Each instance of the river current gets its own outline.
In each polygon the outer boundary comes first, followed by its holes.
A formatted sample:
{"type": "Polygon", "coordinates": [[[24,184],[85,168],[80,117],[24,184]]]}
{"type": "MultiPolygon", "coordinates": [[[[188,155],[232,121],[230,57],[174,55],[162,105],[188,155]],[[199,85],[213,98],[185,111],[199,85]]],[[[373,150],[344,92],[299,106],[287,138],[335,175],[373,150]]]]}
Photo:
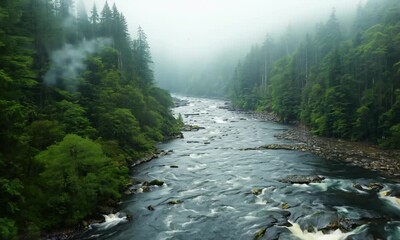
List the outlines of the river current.
{"type": "Polygon", "coordinates": [[[226,110],[224,101],[198,98],[183,98],[189,101],[189,105],[172,109],[176,115],[182,114],[185,123],[205,127],[198,131],[184,132],[184,139],[178,139],[159,144],[158,149],[167,151],[172,150],[169,154],[137,166],[131,172],[131,177],[137,180],[146,181],[157,179],[166,182],[161,186],[151,187],[151,192],[143,192],[139,185],[133,186],[136,192],[123,198],[120,205],[120,214],[108,216],[105,223],[93,225],[86,238],[101,239],[138,239],[142,240],[181,239],[254,239],[257,233],[265,229],[259,239],[400,239],[400,206],[396,198],[385,196],[384,192],[399,188],[399,185],[373,172],[341,162],[329,161],[306,152],[282,150],[261,150],[243,151],[242,149],[274,143],[297,143],[278,139],[274,136],[291,127],[290,126],[254,119],[250,115],[226,110]],[[319,175],[325,178],[322,182],[307,184],[290,184],[279,181],[290,175],[319,175]],[[378,191],[373,191],[366,186],[371,183],[380,183],[384,188],[378,191]],[[132,214],[133,218],[129,221],[123,215],[127,213],[132,214]],[[167,204],[174,200],[179,200],[177,204],[167,204]],[[258,195],[252,193],[255,189],[259,189],[258,195]],[[354,188],[355,184],[360,184],[362,188],[354,188]],[[337,229],[336,225],[342,225],[341,230],[337,229]],[[347,226],[348,230],[344,231],[342,226],[347,226]],[[153,209],[147,209],[151,205],[153,209]]]}

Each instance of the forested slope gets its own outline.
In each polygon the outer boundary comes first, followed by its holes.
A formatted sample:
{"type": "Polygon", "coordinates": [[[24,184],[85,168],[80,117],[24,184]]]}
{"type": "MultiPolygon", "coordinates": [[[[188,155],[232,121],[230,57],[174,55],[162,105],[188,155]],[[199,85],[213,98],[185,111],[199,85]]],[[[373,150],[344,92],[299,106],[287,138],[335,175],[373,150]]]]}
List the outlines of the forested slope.
{"type": "Polygon", "coordinates": [[[128,166],[146,152],[154,150],[155,143],[175,134],[178,129],[177,122],[169,111],[173,101],[168,93],[154,86],[150,52],[144,31],[140,27],[135,40],[129,36],[125,19],[114,4],[111,8],[107,3],[100,12],[94,5],[88,15],[82,0],[75,4],[72,0],[1,0],[0,5],[0,213],[0,239],[12,239],[19,235],[29,239],[36,239],[42,230],[74,225],[93,213],[97,205],[120,197],[120,191],[126,186],[128,178],[128,166]]]}
{"type": "Polygon", "coordinates": [[[375,142],[385,147],[400,148],[400,2],[396,0],[369,0],[366,4],[359,6],[354,20],[348,31],[341,27],[334,11],[325,23],[318,24],[314,32],[293,35],[290,31],[277,42],[271,36],[267,36],[262,46],[254,46],[248,54],[238,65],[231,83],[230,97],[236,107],[250,110],[271,111],[277,114],[284,121],[298,121],[309,126],[317,135],[375,142]]]}

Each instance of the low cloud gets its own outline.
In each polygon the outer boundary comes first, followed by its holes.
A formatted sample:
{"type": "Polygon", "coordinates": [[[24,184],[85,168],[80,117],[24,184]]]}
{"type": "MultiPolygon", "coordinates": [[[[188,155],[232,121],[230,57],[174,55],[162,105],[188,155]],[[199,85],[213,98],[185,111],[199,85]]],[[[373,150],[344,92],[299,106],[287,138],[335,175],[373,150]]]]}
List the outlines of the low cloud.
{"type": "Polygon", "coordinates": [[[100,51],[103,47],[108,45],[111,43],[110,39],[98,38],[99,39],[88,40],[84,40],[76,45],[67,44],[62,48],[51,53],[50,59],[51,63],[50,68],[44,77],[44,82],[49,85],[55,85],[58,81],[62,81],[64,86],[70,91],[75,91],[79,83],[78,77],[81,72],[86,69],[85,61],[89,55],[100,51]]]}

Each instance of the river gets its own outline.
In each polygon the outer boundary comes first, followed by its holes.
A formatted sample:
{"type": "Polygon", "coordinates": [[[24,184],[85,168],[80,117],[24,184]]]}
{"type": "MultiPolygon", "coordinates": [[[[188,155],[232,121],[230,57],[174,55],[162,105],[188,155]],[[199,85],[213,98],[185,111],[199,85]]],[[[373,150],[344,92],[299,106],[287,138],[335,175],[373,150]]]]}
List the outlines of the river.
{"type": "Polygon", "coordinates": [[[158,179],[166,182],[161,186],[152,186],[150,192],[142,192],[139,184],[133,187],[137,192],[123,198],[120,207],[121,215],[109,216],[106,223],[93,225],[86,238],[105,239],[138,239],[142,240],[175,239],[253,239],[260,230],[266,229],[265,233],[259,235],[261,239],[400,239],[400,208],[395,197],[385,196],[385,192],[400,188],[397,184],[373,172],[341,162],[329,161],[306,152],[282,150],[265,150],[243,151],[244,148],[250,148],[273,143],[294,143],[289,141],[276,139],[274,135],[278,134],[291,126],[253,119],[250,115],[226,110],[224,101],[198,98],[184,98],[189,101],[189,105],[173,109],[175,114],[182,114],[186,124],[198,125],[205,128],[198,131],[184,132],[184,139],[171,140],[158,146],[160,150],[173,150],[167,155],[135,167],[131,173],[132,178],[147,181],[158,179]],[[290,175],[319,175],[325,178],[321,183],[301,184],[284,183],[279,181],[290,175]],[[372,190],[367,187],[370,183],[380,183],[384,188],[377,191],[372,190]],[[123,213],[131,213],[134,217],[129,222],[123,213]],[[172,200],[183,201],[177,204],[167,204],[172,200]],[[354,187],[357,182],[361,188],[354,187]],[[340,225],[343,231],[336,229],[340,225]],[[147,209],[150,204],[154,209],[147,209]],[[253,195],[252,191],[260,191],[253,195]]]}

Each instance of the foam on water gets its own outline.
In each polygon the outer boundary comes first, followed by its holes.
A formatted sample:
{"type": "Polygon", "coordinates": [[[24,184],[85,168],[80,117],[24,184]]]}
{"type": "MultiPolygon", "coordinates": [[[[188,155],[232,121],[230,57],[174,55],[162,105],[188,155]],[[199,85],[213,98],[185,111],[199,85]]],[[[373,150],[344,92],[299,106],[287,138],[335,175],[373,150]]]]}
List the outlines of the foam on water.
{"type": "Polygon", "coordinates": [[[380,192],[379,193],[379,197],[383,200],[390,204],[392,206],[400,210],[400,198],[395,197],[391,196],[388,196],[390,190],[384,190],[380,192]]]}
{"type": "Polygon", "coordinates": [[[205,154],[201,154],[193,153],[188,156],[191,158],[196,159],[200,158],[205,154]]]}
{"type": "Polygon", "coordinates": [[[207,166],[207,164],[197,164],[197,165],[190,167],[187,168],[188,171],[196,171],[205,169],[207,166]]]}
{"type": "Polygon", "coordinates": [[[325,234],[321,231],[317,231],[313,232],[304,231],[301,229],[299,224],[291,222],[292,226],[291,227],[287,227],[292,234],[294,236],[302,240],[343,240],[347,238],[349,236],[353,234],[361,232],[363,230],[364,226],[357,228],[351,232],[345,233],[338,229],[327,234],[325,234]]]}
{"type": "Polygon", "coordinates": [[[104,215],[103,216],[105,220],[103,223],[99,223],[93,224],[90,225],[91,228],[95,228],[100,230],[104,230],[115,226],[121,223],[129,221],[128,220],[126,216],[123,216],[118,212],[114,214],[104,215]]]}

